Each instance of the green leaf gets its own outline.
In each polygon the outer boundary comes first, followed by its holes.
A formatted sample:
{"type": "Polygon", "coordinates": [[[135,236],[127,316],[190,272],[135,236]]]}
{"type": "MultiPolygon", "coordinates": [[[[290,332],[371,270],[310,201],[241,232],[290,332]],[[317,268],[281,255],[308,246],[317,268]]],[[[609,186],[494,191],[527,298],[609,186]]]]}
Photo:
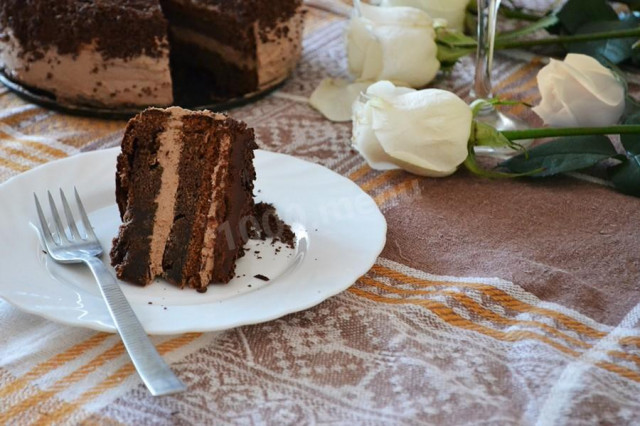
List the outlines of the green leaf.
{"type": "Polygon", "coordinates": [[[582,26],[589,23],[603,21],[616,21],[618,17],[614,9],[604,0],[569,0],[556,14],[562,29],[569,34],[573,34],[582,26]]]}
{"type": "Polygon", "coordinates": [[[477,41],[473,38],[464,34],[460,31],[449,29],[445,27],[440,27],[436,29],[436,40],[438,44],[448,46],[454,48],[454,47],[475,48],[477,47],[477,41]]]}
{"type": "Polygon", "coordinates": [[[468,147],[468,155],[463,164],[469,171],[476,175],[487,178],[499,179],[504,178],[513,178],[529,176],[534,173],[538,172],[540,170],[535,170],[531,172],[523,173],[512,173],[489,170],[485,169],[478,164],[473,147],[473,145],[471,142],[468,147]]]}
{"type": "Polygon", "coordinates": [[[442,45],[438,45],[437,58],[440,63],[443,70],[446,70],[453,67],[461,57],[463,57],[475,52],[477,50],[473,48],[466,48],[466,49],[454,47],[454,48],[448,46],[442,45]]]}
{"type": "Polygon", "coordinates": [[[442,27],[436,29],[436,40],[438,47],[437,57],[443,69],[445,70],[454,66],[458,59],[476,51],[477,44],[476,40],[460,32],[442,27]]]}
{"type": "Polygon", "coordinates": [[[616,189],[625,194],[636,196],[640,196],[640,155],[636,155],[629,159],[624,160],[620,165],[614,167],[611,172],[611,179],[616,189]]]}
{"type": "Polygon", "coordinates": [[[626,104],[625,117],[623,124],[627,124],[632,125],[640,124],[640,104],[633,99],[629,96],[627,96],[626,104]]]}
{"type": "Polygon", "coordinates": [[[640,66],[640,41],[636,41],[632,46],[631,53],[631,59],[633,64],[637,66],[640,66]]]}
{"type": "Polygon", "coordinates": [[[560,21],[556,15],[550,15],[540,19],[532,24],[517,30],[506,33],[499,34],[496,39],[496,42],[516,39],[529,34],[534,33],[540,30],[548,28],[558,23],[560,21]]]}
{"type": "Polygon", "coordinates": [[[563,137],[528,150],[528,155],[521,154],[500,164],[500,166],[512,172],[525,173],[538,169],[542,170],[534,176],[539,177],[549,176],[561,173],[583,169],[595,165],[601,161],[617,155],[614,147],[606,136],[600,135],[563,137]]]}
{"type": "Polygon", "coordinates": [[[640,135],[634,135],[630,134],[628,135],[621,135],[621,141],[625,149],[627,155],[629,159],[640,163],[640,135]]]}
{"type": "MultiPolygon", "coordinates": [[[[640,196],[640,134],[624,134],[619,136],[627,157],[620,165],[613,168],[611,172],[611,180],[617,189],[626,194],[640,196]]],[[[636,122],[640,122],[640,111],[636,111],[636,113],[627,119],[627,121],[636,122]]]]}
{"type": "Polygon", "coordinates": [[[628,124],[632,125],[636,124],[640,124],[640,105],[627,101],[627,107],[625,112],[623,124],[628,124]]]}
{"type": "MultiPolygon", "coordinates": [[[[633,54],[633,45],[637,40],[636,36],[626,38],[616,38],[577,43],[572,43],[567,46],[568,52],[581,53],[591,56],[606,64],[609,61],[614,64],[619,64],[631,58],[633,54]]],[[[637,28],[640,23],[640,19],[634,16],[629,16],[623,20],[589,22],[579,27],[575,34],[584,34],[615,31],[637,28]]]]}
{"type": "Polygon", "coordinates": [[[625,88],[626,95],[625,104],[625,110],[623,116],[622,123],[626,125],[640,125],[640,102],[636,101],[633,97],[628,94],[628,88],[625,88]]]}

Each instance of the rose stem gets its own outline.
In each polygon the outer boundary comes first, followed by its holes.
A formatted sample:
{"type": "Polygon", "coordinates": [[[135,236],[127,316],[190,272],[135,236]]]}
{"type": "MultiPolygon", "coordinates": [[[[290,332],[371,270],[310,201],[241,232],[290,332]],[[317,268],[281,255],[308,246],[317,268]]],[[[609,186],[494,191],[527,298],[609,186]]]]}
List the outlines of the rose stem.
{"type": "Polygon", "coordinates": [[[611,39],[636,37],[640,37],[640,28],[634,28],[625,30],[592,33],[575,35],[563,36],[533,40],[521,40],[505,41],[501,42],[499,38],[496,41],[496,49],[507,49],[527,47],[542,45],[547,45],[571,43],[591,41],[607,39],[611,39]]]}
{"type": "Polygon", "coordinates": [[[615,125],[617,126],[578,128],[545,128],[505,131],[500,131],[508,140],[521,140],[543,138],[551,137],[572,136],[599,135],[628,134],[640,134],[640,125],[615,125]]]}
{"type": "Polygon", "coordinates": [[[536,15],[527,13],[517,9],[513,9],[506,7],[500,8],[500,14],[506,18],[526,21],[533,22],[540,20],[543,16],[536,15]]]}

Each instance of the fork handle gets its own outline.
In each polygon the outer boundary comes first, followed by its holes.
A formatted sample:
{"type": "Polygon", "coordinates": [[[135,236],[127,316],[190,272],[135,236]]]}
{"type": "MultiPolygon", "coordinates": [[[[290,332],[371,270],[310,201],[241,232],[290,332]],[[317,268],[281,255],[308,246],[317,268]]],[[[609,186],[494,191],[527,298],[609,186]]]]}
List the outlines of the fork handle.
{"type": "Polygon", "coordinates": [[[123,293],[117,281],[100,259],[88,256],[82,260],[88,265],[97,281],[102,294],[117,330],[121,337],[125,347],[138,373],[152,395],[156,396],[169,394],[183,391],[187,388],[176,376],[159,354],[147,335],[123,293]]]}

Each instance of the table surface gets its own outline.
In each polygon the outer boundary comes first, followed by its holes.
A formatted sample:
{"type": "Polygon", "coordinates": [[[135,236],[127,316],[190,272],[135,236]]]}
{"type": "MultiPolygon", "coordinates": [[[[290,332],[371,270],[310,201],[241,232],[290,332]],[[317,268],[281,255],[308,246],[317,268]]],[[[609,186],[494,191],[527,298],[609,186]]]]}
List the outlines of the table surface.
{"type": "MultiPolygon", "coordinates": [[[[329,123],[307,104],[308,97],[324,76],[346,76],[343,37],[345,18],[313,7],[308,15],[303,57],[295,73],[280,90],[255,103],[230,112],[254,128],[260,147],[317,162],[352,179],[376,201],[388,222],[388,242],[376,265],[348,290],[311,309],[270,322],[221,332],[152,337],[160,352],[190,389],[184,394],[152,398],[136,374],[117,335],[61,325],[24,313],[0,299],[0,423],[197,424],[315,424],[558,424],[632,424],[640,419],[640,200],[613,191],[600,180],[578,174],[543,180],[486,180],[461,171],[445,179],[422,178],[399,171],[375,172],[349,147],[350,123],[329,123]]],[[[0,88],[0,182],[51,160],[118,145],[126,122],[66,116],[28,103],[0,88]]],[[[495,89],[499,94],[533,103],[539,100],[535,77],[546,58],[513,53],[496,57],[495,89]]],[[[473,71],[472,58],[463,58],[450,75],[440,77],[432,86],[449,89],[468,100],[473,71]]],[[[522,105],[508,110],[539,126],[540,122],[522,105]]]]}

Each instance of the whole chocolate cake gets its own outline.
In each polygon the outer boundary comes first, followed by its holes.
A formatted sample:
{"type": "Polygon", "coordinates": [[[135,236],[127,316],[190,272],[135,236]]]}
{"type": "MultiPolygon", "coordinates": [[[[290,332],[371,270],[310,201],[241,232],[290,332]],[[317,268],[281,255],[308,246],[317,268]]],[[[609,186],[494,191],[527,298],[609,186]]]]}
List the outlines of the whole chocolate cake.
{"type": "Polygon", "coordinates": [[[54,96],[59,102],[104,107],[166,105],[177,103],[194,104],[257,92],[276,85],[289,75],[300,57],[303,17],[302,0],[1,0],[0,5],[0,69],[10,78],[26,86],[54,96]]]}
{"type": "Polygon", "coordinates": [[[126,129],[117,163],[116,182],[116,199],[123,223],[113,244],[111,256],[118,278],[142,285],[149,284],[155,277],[162,277],[176,285],[204,290],[210,283],[225,283],[233,278],[236,260],[244,254],[243,247],[247,236],[245,219],[254,214],[253,185],[255,174],[253,163],[253,151],[256,147],[253,130],[225,115],[212,113],[208,111],[194,112],[177,107],[166,109],[149,108],[130,120],[126,129]]]}

